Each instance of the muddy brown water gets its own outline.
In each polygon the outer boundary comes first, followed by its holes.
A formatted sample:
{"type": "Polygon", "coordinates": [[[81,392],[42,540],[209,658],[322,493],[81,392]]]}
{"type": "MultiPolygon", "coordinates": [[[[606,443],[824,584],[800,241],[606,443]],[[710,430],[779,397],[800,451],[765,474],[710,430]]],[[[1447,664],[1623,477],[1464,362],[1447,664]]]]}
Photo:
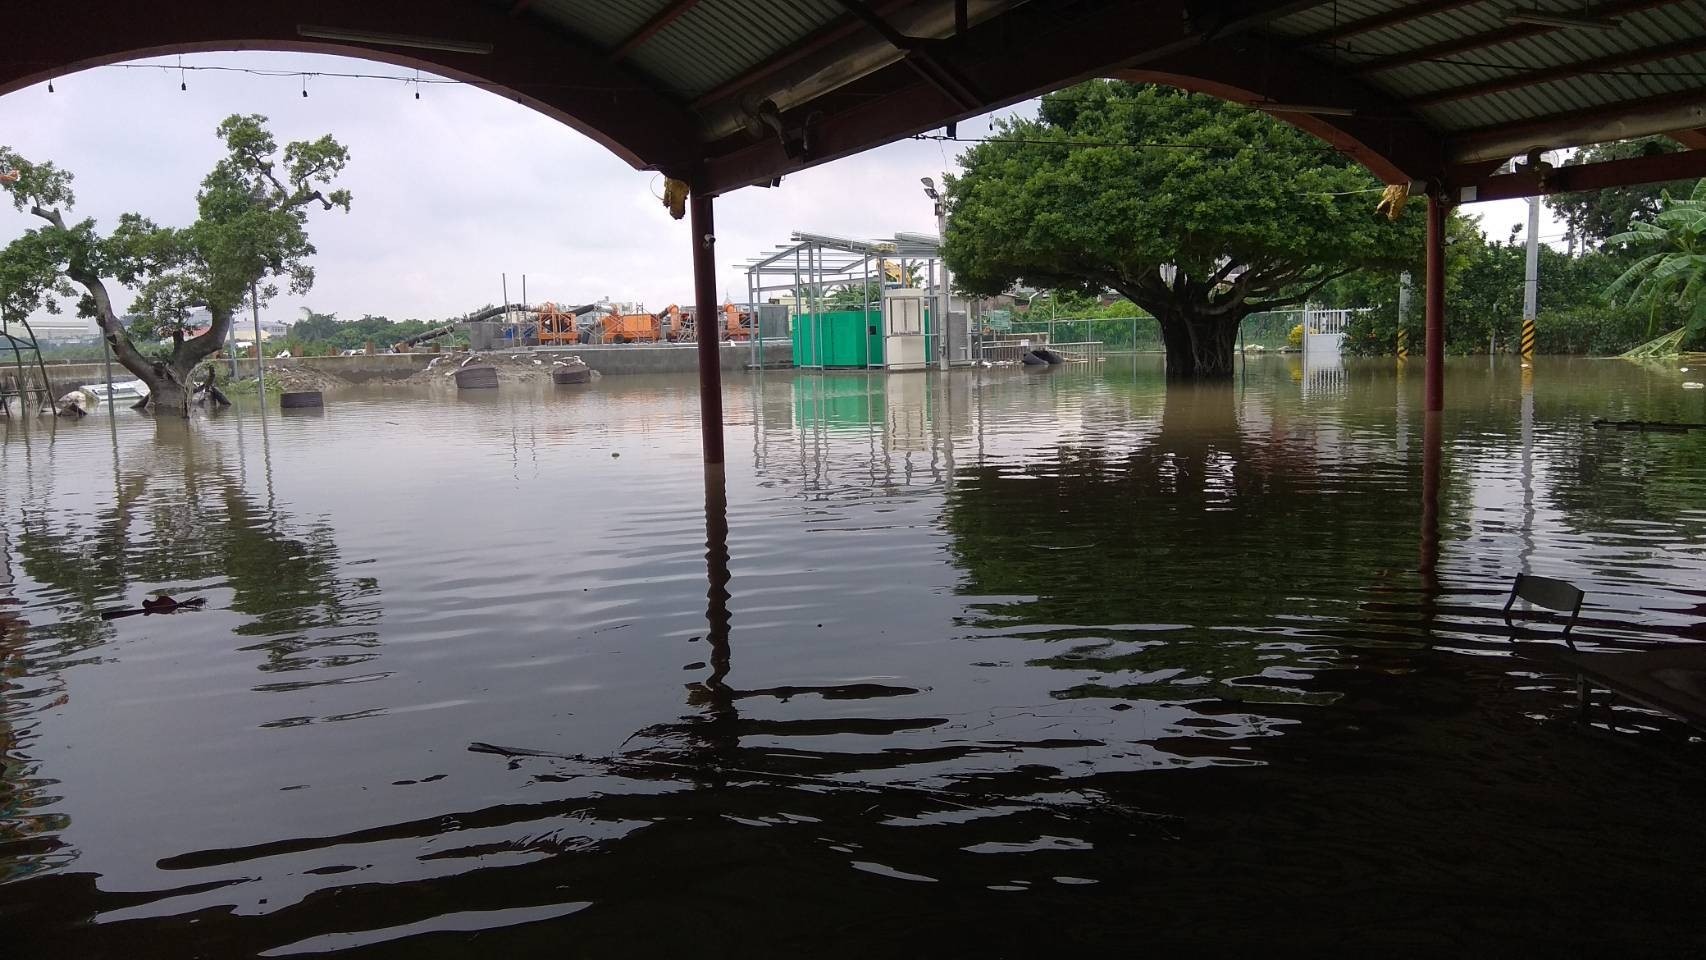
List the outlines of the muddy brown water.
{"type": "Polygon", "coordinates": [[[1589,591],[1578,636],[1586,648],[1631,650],[1706,642],[1706,434],[1598,430],[1595,418],[1706,422],[1706,393],[1680,389],[1690,373],[1609,361],[1453,362],[1441,432],[1438,511],[1425,511],[1420,363],[1399,377],[1388,362],[1309,371],[1285,357],[1256,361],[1231,388],[1166,390],[1154,358],[1113,358],[1096,368],[889,376],[768,373],[727,383],[727,473],[701,470],[693,378],[607,378],[587,388],[515,387],[473,395],[406,387],[330,393],[323,413],[237,410],[184,425],[134,416],[0,425],[0,920],[7,956],[950,956],[1403,950],[1691,953],[1706,930],[1706,745],[1677,722],[1625,705],[1576,718],[1575,680],[1549,641],[1514,642],[1497,614],[1516,571],[1565,577],[1589,591]],[[202,610],[101,619],[162,591],[208,601],[202,610]]]}

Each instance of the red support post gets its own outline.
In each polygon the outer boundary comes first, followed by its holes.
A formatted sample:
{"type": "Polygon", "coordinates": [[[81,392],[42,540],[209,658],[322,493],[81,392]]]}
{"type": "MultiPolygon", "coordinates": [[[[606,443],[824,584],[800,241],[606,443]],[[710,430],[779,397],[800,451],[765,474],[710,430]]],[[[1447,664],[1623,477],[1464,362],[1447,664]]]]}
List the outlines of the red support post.
{"type": "Polygon", "coordinates": [[[690,226],[692,234],[695,301],[695,333],[698,351],[703,459],[706,464],[723,464],[724,460],[719,334],[721,314],[716,300],[715,243],[712,196],[695,189],[689,197],[690,226]]]}
{"type": "Polygon", "coordinates": [[[1425,412],[1431,415],[1443,410],[1444,325],[1445,303],[1445,236],[1449,205],[1442,194],[1436,193],[1429,196],[1426,247],[1425,313],[1425,412]]]}

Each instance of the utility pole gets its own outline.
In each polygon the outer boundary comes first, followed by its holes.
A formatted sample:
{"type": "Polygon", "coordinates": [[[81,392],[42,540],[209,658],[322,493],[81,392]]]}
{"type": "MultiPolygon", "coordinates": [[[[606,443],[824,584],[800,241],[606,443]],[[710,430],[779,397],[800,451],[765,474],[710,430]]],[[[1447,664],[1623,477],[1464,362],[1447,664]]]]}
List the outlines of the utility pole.
{"type": "Polygon", "coordinates": [[[263,403],[265,399],[264,364],[258,310],[258,288],[256,282],[251,282],[251,301],[254,332],[254,347],[256,354],[257,381],[258,391],[263,403]]]}
{"type": "Polygon", "coordinates": [[[937,329],[938,343],[938,366],[941,371],[949,370],[948,345],[949,341],[948,332],[949,314],[951,310],[951,295],[949,291],[949,273],[945,261],[941,259],[940,242],[945,241],[946,225],[945,205],[932,177],[925,177],[920,179],[925,188],[925,195],[932,200],[938,229],[937,259],[940,264],[940,279],[937,329]]]}
{"type": "Polygon", "coordinates": [[[1520,345],[1521,358],[1524,363],[1531,363],[1534,357],[1538,292],[1539,218],[1539,196],[1533,196],[1528,199],[1528,216],[1523,315],[1520,345]]]}

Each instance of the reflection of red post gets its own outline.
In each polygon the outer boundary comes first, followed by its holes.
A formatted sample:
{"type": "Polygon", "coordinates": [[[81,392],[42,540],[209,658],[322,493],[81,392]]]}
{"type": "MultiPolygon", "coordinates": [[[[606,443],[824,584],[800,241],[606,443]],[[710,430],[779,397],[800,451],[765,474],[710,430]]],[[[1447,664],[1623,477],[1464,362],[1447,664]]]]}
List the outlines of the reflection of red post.
{"type": "Polygon", "coordinates": [[[1432,599],[1438,592],[1437,567],[1440,547],[1439,504],[1442,464],[1442,437],[1441,414],[1431,410],[1424,414],[1423,449],[1422,508],[1419,569],[1422,579],[1424,604],[1431,605],[1432,599]]]}
{"type": "Polygon", "coordinates": [[[1443,409],[1444,315],[1445,311],[1445,229],[1449,206],[1441,193],[1429,197],[1426,246],[1425,315],[1425,411],[1431,415],[1443,409]]]}
{"type": "Polygon", "coordinates": [[[720,366],[719,329],[715,320],[720,312],[716,297],[714,234],[712,197],[695,190],[690,196],[690,226],[692,235],[695,294],[695,329],[698,352],[703,459],[706,464],[722,464],[724,460],[720,366]]]}

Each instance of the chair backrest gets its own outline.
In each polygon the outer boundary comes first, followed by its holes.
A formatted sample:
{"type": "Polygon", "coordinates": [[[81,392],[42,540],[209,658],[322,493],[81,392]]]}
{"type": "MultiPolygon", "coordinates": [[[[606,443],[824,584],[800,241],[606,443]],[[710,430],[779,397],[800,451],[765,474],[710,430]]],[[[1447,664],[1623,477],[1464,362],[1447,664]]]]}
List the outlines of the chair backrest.
{"type": "Polygon", "coordinates": [[[1585,595],[1582,590],[1563,580],[1518,573],[1513,590],[1513,598],[1519,598],[1539,606],[1558,611],[1573,612],[1579,609],[1585,595]]]}

